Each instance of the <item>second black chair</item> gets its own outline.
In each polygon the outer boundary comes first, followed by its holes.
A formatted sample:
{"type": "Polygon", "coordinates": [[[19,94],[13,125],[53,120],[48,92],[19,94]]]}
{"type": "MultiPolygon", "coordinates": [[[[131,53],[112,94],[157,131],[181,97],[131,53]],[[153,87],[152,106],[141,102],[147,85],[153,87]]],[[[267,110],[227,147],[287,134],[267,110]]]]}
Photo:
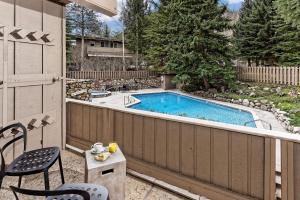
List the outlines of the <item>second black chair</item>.
{"type": "Polygon", "coordinates": [[[74,184],[64,184],[55,190],[49,191],[32,190],[26,189],[17,188],[12,186],[10,187],[12,190],[15,196],[16,200],[20,199],[17,194],[17,193],[25,195],[34,196],[42,196],[46,197],[46,200],[109,200],[109,197],[108,190],[103,186],[92,184],[80,183],[74,184]]]}
{"type": "Polygon", "coordinates": [[[18,188],[21,186],[22,176],[26,175],[30,175],[40,173],[44,173],[45,190],[50,190],[49,179],[49,175],[48,171],[51,166],[58,160],[59,161],[59,165],[62,184],[65,184],[64,178],[61,158],[60,151],[58,147],[52,147],[39,149],[26,152],[27,136],[27,131],[25,127],[20,123],[16,123],[3,128],[0,131],[0,138],[3,136],[4,132],[11,130],[14,131],[21,129],[23,131],[15,136],[15,137],[0,148],[1,158],[0,184],[1,189],[2,182],[5,176],[19,176],[18,188]],[[12,163],[7,166],[6,165],[4,157],[4,153],[5,149],[17,141],[23,139],[24,146],[23,150],[23,154],[16,158],[12,163]]]}

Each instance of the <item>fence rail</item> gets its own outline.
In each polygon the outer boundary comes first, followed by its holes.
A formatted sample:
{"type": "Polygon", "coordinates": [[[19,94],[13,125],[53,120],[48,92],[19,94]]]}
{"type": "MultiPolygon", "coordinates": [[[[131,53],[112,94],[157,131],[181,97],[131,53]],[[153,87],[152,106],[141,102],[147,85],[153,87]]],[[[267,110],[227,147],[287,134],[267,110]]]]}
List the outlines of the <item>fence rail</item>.
{"type": "Polygon", "coordinates": [[[139,70],[141,71],[71,71],[67,72],[67,78],[78,79],[89,79],[102,80],[121,79],[141,78],[145,78],[153,76],[157,76],[157,72],[144,70],[139,70]]]}
{"type": "Polygon", "coordinates": [[[277,84],[296,85],[300,85],[300,67],[243,67],[239,66],[235,69],[237,69],[237,78],[242,81],[258,82],[267,83],[277,84]]]}

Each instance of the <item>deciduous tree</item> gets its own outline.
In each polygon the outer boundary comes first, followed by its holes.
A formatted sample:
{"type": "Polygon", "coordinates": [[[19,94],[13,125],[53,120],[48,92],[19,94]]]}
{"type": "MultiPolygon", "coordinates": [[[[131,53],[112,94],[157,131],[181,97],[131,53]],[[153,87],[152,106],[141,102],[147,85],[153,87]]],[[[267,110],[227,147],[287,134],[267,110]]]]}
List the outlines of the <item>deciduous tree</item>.
{"type": "Polygon", "coordinates": [[[85,61],[84,60],[84,37],[90,35],[101,35],[102,29],[103,24],[98,14],[92,10],[79,5],[75,3],[74,3],[67,5],[67,20],[69,21],[72,32],[73,33],[77,35],[81,35],[81,42],[82,40],[81,49],[81,62],[85,61]]]}

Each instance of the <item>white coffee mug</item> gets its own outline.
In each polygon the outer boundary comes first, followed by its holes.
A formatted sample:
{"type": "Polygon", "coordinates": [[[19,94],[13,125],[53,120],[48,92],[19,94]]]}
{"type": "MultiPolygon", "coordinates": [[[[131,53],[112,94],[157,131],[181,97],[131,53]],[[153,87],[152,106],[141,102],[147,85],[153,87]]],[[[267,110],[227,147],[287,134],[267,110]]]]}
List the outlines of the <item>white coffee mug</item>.
{"type": "Polygon", "coordinates": [[[91,146],[91,150],[98,153],[102,152],[104,148],[102,143],[96,143],[91,146]]]}

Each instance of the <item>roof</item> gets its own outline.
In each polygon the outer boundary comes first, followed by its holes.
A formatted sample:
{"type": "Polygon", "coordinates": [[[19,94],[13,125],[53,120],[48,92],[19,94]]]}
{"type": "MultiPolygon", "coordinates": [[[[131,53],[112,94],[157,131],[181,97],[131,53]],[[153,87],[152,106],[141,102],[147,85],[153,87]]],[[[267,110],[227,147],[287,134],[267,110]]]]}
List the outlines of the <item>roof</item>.
{"type": "Polygon", "coordinates": [[[63,4],[67,4],[73,2],[75,2],[85,7],[101,13],[111,17],[117,15],[117,0],[78,0],[50,0],[63,4]]]}

